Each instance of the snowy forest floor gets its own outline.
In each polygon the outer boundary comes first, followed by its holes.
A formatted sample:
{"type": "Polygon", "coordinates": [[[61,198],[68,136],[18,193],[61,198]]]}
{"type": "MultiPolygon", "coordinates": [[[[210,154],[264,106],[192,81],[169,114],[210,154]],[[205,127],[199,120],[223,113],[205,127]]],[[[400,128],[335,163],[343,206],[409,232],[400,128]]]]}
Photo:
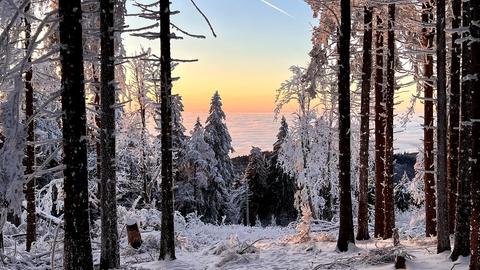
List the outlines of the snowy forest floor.
{"type": "MultiPolygon", "coordinates": [[[[138,251],[128,246],[125,228],[120,228],[120,252],[122,269],[151,270],[256,269],[347,269],[393,269],[394,253],[392,240],[377,240],[359,241],[346,253],[340,253],[335,250],[338,227],[335,223],[323,222],[312,225],[311,240],[299,243],[296,240],[297,230],[294,226],[284,227],[271,226],[267,227],[248,227],[240,225],[219,225],[205,224],[194,216],[185,218],[176,216],[177,261],[158,261],[160,234],[157,230],[161,214],[155,210],[142,209],[132,212],[119,208],[119,223],[126,219],[135,218],[141,224],[143,244],[138,251]]],[[[408,255],[407,269],[420,269],[451,270],[468,269],[468,258],[463,258],[454,263],[448,259],[449,253],[436,254],[435,238],[423,238],[423,222],[419,211],[400,214],[397,218],[402,246],[408,255]]],[[[5,251],[7,264],[0,269],[52,269],[52,260],[56,269],[61,269],[63,247],[62,243],[63,233],[60,228],[57,238],[53,261],[51,253],[56,226],[44,226],[43,236],[35,243],[32,253],[24,252],[24,244],[21,239],[22,227],[15,229],[11,227],[5,234],[5,251]]],[[[100,240],[97,235],[91,235],[94,260],[98,265],[100,253],[100,240]]]]}

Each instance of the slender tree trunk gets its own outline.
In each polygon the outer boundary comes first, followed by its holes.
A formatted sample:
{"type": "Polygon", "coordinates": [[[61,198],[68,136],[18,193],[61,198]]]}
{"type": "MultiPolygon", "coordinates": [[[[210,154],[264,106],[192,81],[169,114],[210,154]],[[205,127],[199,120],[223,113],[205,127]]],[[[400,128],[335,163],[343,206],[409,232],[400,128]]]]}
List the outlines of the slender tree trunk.
{"type": "Polygon", "coordinates": [[[436,209],[437,219],[443,222],[437,222],[437,254],[449,250],[450,250],[449,223],[443,221],[448,221],[447,181],[447,110],[446,77],[446,40],[445,29],[446,25],[445,20],[445,0],[437,0],[437,18],[436,27],[437,37],[436,41],[437,69],[437,147],[436,186],[436,191],[437,205],[436,209]]]}
{"type": "Polygon", "coordinates": [[[162,213],[161,236],[160,260],[175,260],[174,227],[173,179],[172,168],[173,161],[172,156],[172,119],[171,96],[172,81],[171,74],[170,28],[170,4],[169,0],[160,0],[160,12],[161,18],[160,27],[161,55],[160,59],[161,63],[161,139],[162,165],[161,169],[162,175],[162,213]]]}
{"type": "MultiPolygon", "coordinates": [[[[425,191],[426,230],[426,236],[436,236],[436,223],[435,200],[434,165],[434,128],[433,105],[433,55],[429,52],[425,54],[424,73],[424,80],[423,84],[424,94],[424,163],[425,173],[424,172],[425,191]]],[[[427,50],[432,50],[435,35],[433,30],[426,27],[422,29],[422,38],[421,40],[423,48],[427,50]]],[[[422,7],[422,24],[431,24],[433,20],[432,7],[430,0],[424,0],[422,7]]]]}
{"type": "Polygon", "coordinates": [[[100,200],[102,192],[101,191],[101,148],[100,130],[102,129],[100,111],[100,90],[101,92],[100,82],[97,75],[95,73],[95,66],[96,65],[92,64],[92,70],[93,74],[94,86],[97,91],[94,96],[94,105],[96,113],[95,119],[95,123],[99,131],[98,132],[97,137],[94,137],[95,141],[96,161],[96,165],[97,187],[97,199],[100,200]]]}
{"type": "MultiPolygon", "coordinates": [[[[471,127],[470,125],[472,98],[470,91],[470,83],[466,80],[462,80],[461,100],[460,117],[459,152],[457,194],[454,239],[454,247],[450,257],[453,261],[457,260],[459,256],[470,256],[470,218],[471,214],[470,193],[471,169],[471,127]]],[[[470,68],[470,52],[467,40],[462,43],[462,77],[468,76],[470,68]]],[[[463,12],[462,25],[467,28],[470,23],[470,11],[469,2],[463,2],[463,12]]],[[[468,36],[466,32],[463,36],[465,40],[468,36]]]]}
{"type": "Polygon", "coordinates": [[[385,112],[385,106],[384,108],[385,99],[383,87],[384,80],[383,76],[384,58],[384,45],[383,22],[380,16],[377,16],[376,23],[377,30],[375,35],[376,37],[376,51],[375,62],[376,66],[375,77],[375,213],[374,236],[377,237],[384,237],[384,200],[383,196],[384,176],[384,171],[385,167],[384,163],[385,149],[385,128],[384,124],[385,112]]]}
{"type": "Polygon", "coordinates": [[[355,243],[353,224],[350,179],[351,152],[350,149],[350,43],[351,25],[350,0],[341,0],[341,19],[339,43],[339,51],[340,59],[339,64],[340,68],[339,73],[338,89],[339,95],[339,170],[340,196],[340,223],[339,234],[337,244],[337,249],[342,252],[348,251],[348,247],[349,243],[355,243]]]}
{"type": "Polygon", "coordinates": [[[101,14],[100,18],[101,38],[101,130],[100,134],[101,148],[101,221],[101,248],[100,269],[106,269],[119,268],[120,264],[117,224],[116,187],[115,128],[115,111],[114,106],[116,98],[115,89],[115,74],[114,13],[114,0],[100,0],[100,6],[101,14]]]}
{"type": "MultiPolygon", "coordinates": [[[[36,218],[35,195],[36,179],[32,178],[29,182],[26,183],[25,194],[27,205],[27,227],[26,246],[26,250],[30,251],[32,243],[36,240],[36,218]]],[[[27,140],[25,164],[25,174],[30,175],[34,174],[35,156],[34,140],[35,142],[34,131],[35,124],[33,120],[28,123],[27,130],[27,140]]],[[[34,116],[34,90],[32,84],[33,70],[31,66],[29,66],[25,74],[25,116],[27,120],[34,116]]],[[[25,49],[27,50],[30,45],[31,33],[31,25],[29,20],[26,16],[24,19],[25,27],[25,49]]],[[[28,3],[24,9],[25,14],[30,14],[31,3],[28,3]]],[[[27,61],[31,63],[31,57],[28,57],[27,61]]]]}
{"type": "Polygon", "coordinates": [[[472,160],[477,161],[472,163],[472,175],[477,176],[472,178],[472,186],[471,190],[472,202],[472,212],[471,225],[472,229],[471,236],[471,252],[470,269],[475,270],[480,270],[480,232],[479,228],[480,218],[480,180],[478,176],[480,175],[480,61],[479,63],[480,55],[480,3],[478,0],[470,1],[471,9],[471,16],[470,33],[472,38],[471,47],[471,55],[470,59],[475,59],[475,61],[471,61],[471,69],[472,79],[471,83],[472,95],[472,122],[472,160]]]}
{"type": "Polygon", "coordinates": [[[65,232],[64,241],[64,261],[63,265],[65,270],[89,270],[93,269],[89,222],[87,158],[86,131],[86,120],[83,55],[81,16],[81,0],[58,0],[60,20],[60,49],[62,73],[62,94],[64,163],[66,167],[64,171],[64,223],[65,232]]]}
{"type": "Polygon", "coordinates": [[[372,25],[372,17],[373,9],[369,6],[364,6],[364,26],[363,49],[362,82],[361,105],[361,126],[359,178],[359,195],[358,218],[358,223],[357,240],[366,240],[370,238],[368,230],[368,174],[369,168],[368,164],[369,158],[369,142],[370,130],[369,126],[370,116],[370,94],[372,71],[372,40],[373,36],[372,25]]]}
{"type": "Polygon", "coordinates": [[[388,50],[386,67],[387,65],[387,84],[385,98],[386,115],[385,128],[385,174],[383,194],[384,200],[384,239],[392,238],[395,225],[394,191],[394,157],[393,134],[394,106],[395,82],[395,34],[394,30],[395,24],[395,16],[396,8],[395,4],[388,4],[388,33],[387,46],[388,50]]]}
{"type": "MultiPolygon", "coordinates": [[[[460,77],[461,69],[460,65],[461,49],[461,45],[456,43],[460,35],[456,32],[452,33],[450,79],[450,85],[449,112],[448,143],[447,177],[448,189],[449,229],[450,234],[454,233],[455,223],[455,218],[457,183],[458,170],[459,134],[459,125],[460,119],[459,115],[460,99],[460,77]]],[[[461,19],[461,0],[452,0],[452,8],[453,12],[452,25],[452,29],[456,29],[460,27],[461,19]]]]}

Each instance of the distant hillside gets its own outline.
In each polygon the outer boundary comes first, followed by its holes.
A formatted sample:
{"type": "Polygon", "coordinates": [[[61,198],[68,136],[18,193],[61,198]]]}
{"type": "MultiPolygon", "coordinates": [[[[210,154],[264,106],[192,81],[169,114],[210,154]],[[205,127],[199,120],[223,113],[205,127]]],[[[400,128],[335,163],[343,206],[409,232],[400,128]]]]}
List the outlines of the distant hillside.
{"type": "MultiPolygon", "coordinates": [[[[394,170],[395,174],[395,182],[400,181],[404,173],[406,173],[410,180],[413,178],[415,174],[414,166],[416,162],[417,153],[405,153],[399,154],[394,155],[396,162],[394,170]]],[[[237,156],[239,157],[232,158],[232,162],[234,169],[235,174],[240,177],[242,177],[248,165],[249,160],[249,156],[237,156]]],[[[271,152],[264,152],[268,156],[271,152]]]]}

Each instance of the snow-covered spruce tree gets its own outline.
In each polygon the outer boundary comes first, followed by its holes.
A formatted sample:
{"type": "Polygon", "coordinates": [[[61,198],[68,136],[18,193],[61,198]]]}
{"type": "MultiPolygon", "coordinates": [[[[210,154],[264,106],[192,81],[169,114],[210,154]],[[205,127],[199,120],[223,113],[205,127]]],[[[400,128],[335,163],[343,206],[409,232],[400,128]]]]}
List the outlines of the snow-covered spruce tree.
{"type": "Polygon", "coordinates": [[[278,225],[285,226],[291,222],[296,220],[297,216],[297,212],[294,201],[295,195],[295,179],[285,172],[285,171],[279,163],[279,157],[286,139],[289,132],[289,128],[286,119],[282,115],[279,131],[277,135],[277,140],[273,146],[273,151],[267,162],[268,168],[268,183],[267,183],[272,194],[271,199],[271,210],[278,225]]]}
{"type": "Polygon", "coordinates": [[[64,258],[63,265],[65,270],[76,269],[93,269],[93,265],[91,249],[90,232],[88,209],[88,186],[86,133],[86,119],[84,87],[82,32],[81,18],[82,14],[80,0],[59,0],[60,32],[62,79],[62,87],[63,131],[64,163],[65,167],[64,174],[65,209],[64,220],[65,235],[64,242],[64,258]]]}
{"type": "Polygon", "coordinates": [[[231,144],[232,140],[225,122],[226,116],[222,108],[221,98],[217,90],[211,99],[209,114],[205,124],[206,136],[207,141],[211,146],[215,153],[217,161],[217,167],[218,171],[223,178],[227,186],[229,186],[233,180],[233,169],[229,154],[231,152],[233,152],[233,148],[231,144]]]}
{"type": "Polygon", "coordinates": [[[416,158],[416,162],[414,166],[415,174],[408,188],[410,196],[412,197],[412,203],[418,207],[423,206],[425,201],[424,182],[424,172],[425,174],[423,159],[424,158],[423,147],[421,147],[418,153],[416,158]]]}
{"type": "Polygon", "coordinates": [[[185,134],[186,129],[183,123],[183,118],[182,113],[184,110],[184,108],[181,95],[176,94],[172,96],[172,133],[173,139],[172,143],[173,147],[173,151],[174,177],[175,181],[180,181],[182,177],[181,169],[186,161],[185,161],[187,138],[185,134]]]}
{"type": "Polygon", "coordinates": [[[250,154],[249,163],[246,169],[244,177],[242,181],[247,185],[246,210],[246,220],[245,224],[249,226],[255,225],[255,222],[257,218],[261,221],[262,225],[267,225],[271,220],[270,212],[268,207],[269,203],[268,201],[271,196],[267,181],[268,172],[267,171],[265,156],[259,147],[252,147],[250,154]]]}
{"type": "Polygon", "coordinates": [[[194,212],[202,216],[205,221],[214,223],[220,221],[225,212],[226,203],[225,205],[227,191],[216,168],[217,162],[212,148],[205,140],[205,130],[202,126],[199,118],[198,118],[190,137],[186,145],[183,168],[182,169],[186,177],[177,183],[176,204],[180,212],[185,215],[194,212]]]}

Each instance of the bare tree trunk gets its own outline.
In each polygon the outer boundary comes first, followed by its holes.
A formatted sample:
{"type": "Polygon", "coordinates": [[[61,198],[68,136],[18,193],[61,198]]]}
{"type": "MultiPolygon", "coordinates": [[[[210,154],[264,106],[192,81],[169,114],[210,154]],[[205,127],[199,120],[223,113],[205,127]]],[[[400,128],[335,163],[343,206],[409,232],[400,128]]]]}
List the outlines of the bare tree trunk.
{"type": "Polygon", "coordinates": [[[340,196],[340,223],[339,234],[337,244],[337,249],[342,252],[348,251],[348,247],[349,243],[355,243],[353,224],[350,179],[351,152],[350,145],[350,41],[351,27],[350,0],[341,0],[341,19],[339,43],[339,53],[340,57],[339,64],[340,68],[339,73],[338,89],[339,95],[339,170],[340,196]]]}
{"type": "Polygon", "coordinates": [[[472,87],[472,108],[472,160],[477,161],[472,163],[472,175],[477,176],[472,178],[472,186],[471,190],[472,202],[472,210],[471,225],[472,229],[471,236],[471,252],[470,269],[475,270],[480,270],[480,232],[479,228],[480,222],[480,180],[478,177],[480,174],[480,61],[479,63],[480,55],[480,2],[478,1],[470,1],[471,9],[471,17],[470,32],[472,39],[471,44],[471,55],[470,59],[475,60],[471,61],[472,87]]]}
{"type": "Polygon", "coordinates": [[[437,254],[449,250],[450,250],[449,226],[448,219],[447,183],[447,111],[446,78],[446,40],[445,29],[446,25],[445,20],[445,0],[437,0],[437,20],[436,24],[437,36],[436,42],[437,68],[437,160],[436,173],[437,179],[436,185],[437,205],[436,209],[437,219],[443,222],[437,222],[437,254]]]}
{"type": "MultiPolygon", "coordinates": [[[[461,68],[460,64],[461,50],[461,45],[456,43],[460,36],[457,32],[452,33],[450,79],[450,89],[449,108],[448,106],[449,113],[448,142],[447,178],[448,188],[449,230],[450,235],[454,232],[455,224],[456,194],[457,188],[459,141],[459,125],[460,119],[459,115],[460,101],[460,78],[461,68]]],[[[460,27],[461,19],[461,0],[452,0],[453,19],[452,20],[452,29],[456,29],[460,27]]]]}
{"type": "MultiPolygon", "coordinates": [[[[460,120],[459,154],[457,193],[455,222],[454,243],[454,247],[450,257],[453,261],[457,260],[459,256],[470,256],[470,223],[471,209],[470,198],[471,164],[471,130],[470,121],[471,115],[472,97],[470,91],[470,82],[463,79],[462,84],[461,97],[460,120]]],[[[470,52],[467,39],[468,34],[462,35],[465,40],[462,44],[462,77],[468,76],[470,68],[470,52]]],[[[469,6],[469,2],[463,2],[463,12],[462,25],[467,28],[470,23],[469,6]]]]}
{"type": "Polygon", "coordinates": [[[100,269],[106,269],[119,268],[120,264],[117,224],[116,185],[116,162],[115,153],[116,149],[115,138],[115,110],[114,106],[116,101],[115,76],[114,13],[114,0],[100,0],[101,53],[101,129],[100,134],[101,150],[101,248],[100,269]]]}
{"type": "MultiPolygon", "coordinates": [[[[436,236],[436,223],[435,200],[434,165],[434,128],[433,105],[433,55],[429,52],[425,54],[424,73],[424,80],[423,84],[424,94],[424,165],[425,173],[424,172],[425,191],[426,230],[426,236],[436,236]]],[[[435,35],[433,29],[429,29],[426,27],[422,29],[422,36],[421,40],[423,48],[427,50],[432,50],[435,35]]],[[[433,20],[431,0],[424,0],[422,7],[422,23],[426,25],[431,24],[433,20]]]]}
{"type": "MultiPolygon", "coordinates": [[[[34,177],[26,183],[25,194],[27,205],[27,226],[26,247],[26,251],[30,251],[32,243],[36,240],[36,217],[35,196],[36,180],[34,177]]],[[[31,175],[34,173],[35,159],[35,152],[34,143],[35,139],[34,132],[35,123],[32,119],[28,124],[27,129],[27,140],[25,164],[25,175],[31,175]]],[[[34,90],[32,84],[33,70],[31,66],[29,66],[25,74],[25,116],[27,120],[33,116],[34,112],[34,90]]],[[[30,45],[31,33],[31,24],[28,18],[24,17],[25,29],[25,49],[27,50],[30,45]]],[[[30,14],[31,3],[28,2],[24,9],[25,14],[30,14]]],[[[31,63],[32,59],[28,56],[27,62],[31,63]]]]}
{"type": "Polygon", "coordinates": [[[81,0],[58,0],[60,20],[60,50],[62,73],[62,107],[64,159],[65,168],[64,173],[64,212],[65,229],[64,244],[64,261],[63,265],[65,270],[89,270],[93,268],[88,209],[88,185],[86,131],[86,120],[83,55],[81,16],[81,0]]]}
{"type": "Polygon", "coordinates": [[[383,192],[384,202],[384,239],[392,238],[395,225],[394,191],[394,157],[393,134],[394,106],[395,82],[395,31],[394,33],[396,5],[394,4],[388,4],[388,33],[387,46],[388,50],[386,67],[387,65],[387,84],[385,96],[386,117],[385,126],[385,175],[383,192]]]}
{"type": "Polygon", "coordinates": [[[384,52],[384,45],[383,22],[380,16],[377,16],[376,21],[376,25],[377,29],[376,34],[376,52],[375,61],[376,65],[375,78],[375,213],[374,236],[377,237],[383,237],[385,232],[383,218],[384,220],[384,200],[383,196],[384,176],[384,172],[385,166],[384,162],[385,150],[385,128],[384,124],[385,112],[385,106],[384,108],[385,99],[383,87],[384,80],[383,75],[384,60],[383,56],[384,52]]]}
{"type": "Polygon", "coordinates": [[[364,26],[363,49],[362,82],[361,105],[361,126],[359,178],[359,195],[358,218],[358,223],[357,240],[366,240],[370,238],[368,230],[368,176],[369,146],[369,138],[370,132],[369,128],[370,116],[370,93],[372,69],[372,40],[373,36],[372,25],[372,7],[368,6],[364,6],[364,26]]]}
{"type": "Polygon", "coordinates": [[[101,154],[100,131],[102,129],[100,111],[100,94],[101,88],[99,85],[100,83],[98,77],[95,73],[95,66],[96,65],[92,64],[92,68],[94,84],[97,91],[94,96],[94,107],[96,112],[95,119],[95,123],[98,129],[97,137],[94,137],[95,141],[96,161],[96,165],[97,187],[97,199],[100,200],[101,198],[101,154]]]}
{"type": "Polygon", "coordinates": [[[174,232],[174,213],[173,190],[173,181],[172,166],[173,162],[172,153],[172,119],[171,96],[172,81],[171,74],[170,28],[170,4],[169,0],[160,0],[160,14],[162,19],[160,20],[161,62],[161,141],[162,163],[161,171],[162,175],[162,214],[161,235],[160,260],[172,260],[176,259],[175,255],[174,232]]]}

